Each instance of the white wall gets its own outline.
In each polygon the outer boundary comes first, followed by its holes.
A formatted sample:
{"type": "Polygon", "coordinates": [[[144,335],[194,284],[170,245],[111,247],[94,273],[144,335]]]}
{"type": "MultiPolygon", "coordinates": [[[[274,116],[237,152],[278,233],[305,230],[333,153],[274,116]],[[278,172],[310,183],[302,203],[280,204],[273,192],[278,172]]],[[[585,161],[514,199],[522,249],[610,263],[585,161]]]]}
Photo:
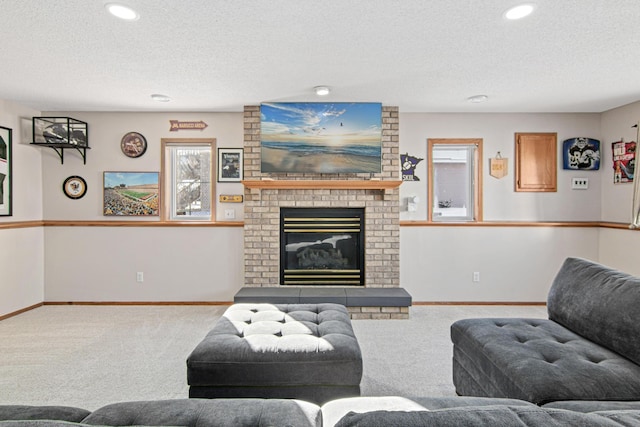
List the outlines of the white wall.
{"type": "MultiPolygon", "coordinates": [[[[90,148],[87,152],[87,165],[83,164],[81,156],[73,150],[66,150],[64,164],[60,164],[60,159],[52,149],[43,148],[43,168],[44,220],[112,220],[117,218],[102,216],[103,171],[160,171],[161,145],[161,138],[216,138],[216,147],[227,148],[241,148],[243,144],[243,117],[241,113],[102,113],[80,112],[57,112],[47,114],[53,116],[68,116],[88,123],[88,139],[90,148]],[[145,136],[148,144],[146,153],[138,158],[129,158],[122,153],[119,143],[125,134],[132,131],[138,132],[145,136]],[[70,175],[80,175],[87,181],[87,194],[81,199],[73,200],[66,197],[61,190],[63,181],[70,175]],[[170,120],[193,121],[203,121],[209,126],[202,131],[194,130],[170,131],[170,120]]],[[[218,221],[224,221],[224,209],[236,209],[236,220],[243,220],[242,204],[216,203],[216,217],[218,221]]],[[[239,183],[216,183],[217,194],[243,194],[243,186],[239,183]]],[[[158,221],[159,217],[128,217],[116,219],[158,221]]]]}
{"type": "MultiPolygon", "coordinates": [[[[640,101],[632,104],[608,111],[601,115],[601,122],[603,153],[601,167],[603,174],[602,181],[601,216],[604,221],[608,221],[629,223],[631,218],[632,189],[633,183],[613,183],[612,143],[618,141],[622,138],[626,141],[637,141],[637,129],[631,127],[640,122],[640,101]]],[[[636,163],[640,156],[636,155],[636,163]]]]}
{"type": "MultiPolygon", "coordinates": [[[[637,129],[631,127],[640,122],[640,101],[628,105],[605,112],[601,116],[602,142],[604,146],[602,162],[602,172],[601,217],[603,221],[630,223],[633,183],[613,184],[612,143],[618,141],[622,138],[626,141],[637,141],[637,129]]],[[[599,257],[600,262],[618,269],[640,276],[640,231],[601,229],[600,234],[599,257]]],[[[639,157],[636,153],[636,166],[639,157]]]]}
{"type": "MultiPolygon", "coordinates": [[[[43,302],[44,264],[44,241],[42,227],[30,228],[0,229],[0,316],[43,302]]],[[[39,150],[29,145],[31,116],[40,116],[39,112],[14,103],[0,100],[0,125],[12,129],[12,145],[13,215],[0,217],[0,224],[11,222],[40,220],[42,217],[41,154],[39,150]]]]}
{"type": "Polygon", "coordinates": [[[405,205],[401,212],[401,220],[426,220],[427,216],[427,138],[483,138],[483,187],[484,221],[599,221],[600,176],[602,171],[581,172],[562,170],[561,155],[562,140],[581,136],[600,139],[600,114],[462,114],[400,113],[400,153],[405,153],[425,159],[418,164],[416,174],[421,181],[403,183],[400,190],[401,202],[405,205]],[[558,191],[551,193],[514,192],[514,153],[515,143],[514,136],[515,132],[556,132],[558,140],[558,191]],[[489,158],[496,157],[498,150],[508,161],[508,175],[500,179],[489,176],[489,158]],[[589,190],[571,190],[572,177],[589,177],[589,190]],[[413,195],[421,196],[417,212],[406,212],[406,198],[413,195]]]}
{"type": "MultiPolygon", "coordinates": [[[[45,232],[46,253],[45,260],[45,301],[230,301],[243,282],[242,227],[89,227],[46,227],[45,232]],[[144,283],[135,282],[137,271],[144,272],[144,283]]],[[[89,146],[86,166],[77,153],[66,152],[63,166],[54,151],[43,153],[44,220],[127,220],[157,222],[159,217],[106,217],[102,215],[103,171],[160,171],[161,138],[216,138],[217,148],[243,147],[243,117],[241,113],[120,113],[56,112],[48,115],[67,116],[88,122],[89,146]],[[133,159],[125,156],[120,149],[121,137],[131,131],[142,133],[149,144],[143,156],[133,159]],[[81,200],[68,199],[61,191],[62,182],[70,175],[81,175],[87,182],[88,192],[81,200]],[[170,120],[203,121],[209,126],[203,130],[170,131],[170,120]]],[[[216,202],[217,221],[224,221],[224,209],[235,209],[237,220],[243,220],[243,205],[216,202]]],[[[243,186],[239,183],[216,183],[216,194],[243,194],[243,186]]]]}
{"type": "MultiPolygon", "coordinates": [[[[408,212],[405,205],[401,207],[401,220],[427,220],[427,138],[483,138],[483,187],[484,221],[599,221],[600,171],[580,172],[562,170],[562,143],[565,139],[582,136],[600,139],[600,114],[443,114],[409,113],[400,115],[400,151],[424,159],[415,170],[420,182],[404,182],[401,187],[401,203],[408,196],[419,195],[420,201],[417,212],[408,212]],[[515,193],[514,188],[514,136],[515,132],[558,132],[558,191],[551,193],[515,193]],[[489,176],[489,158],[495,157],[498,151],[508,160],[508,175],[500,180],[489,176]],[[571,177],[589,177],[589,189],[579,191],[570,189],[571,177]]],[[[477,227],[439,226],[435,227],[401,227],[401,283],[412,295],[415,301],[545,301],[549,286],[563,260],[570,255],[598,260],[598,229],[585,228],[543,227],[477,227]],[[480,272],[480,283],[471,282],[473,271],[480,272]]]]}
{"type": "MultiPolygon", "coordinates": [[[[630,127],[640,116],[640,103],[601,114],[460,114],[400,113],[400,152],[424,158],[416,170],[421,182],[405,182],[401,187],[401,198],[418,194],[421,198],[418,213],[401,212],[401,220],[426,220],[426,138],[484,138],[484,221],[626,221],[626,203],[631,187],[608,185],[611,178],[609,144],[622,136],[630,140],[636,136],[630,127]],[[559,160],[562,140],[582,135],[602,140],[603,161],[600,172],[565,172],[558,163],[558,193],[514,193],[514,132],[557,132],[559,160]],[[499,180],[488,176],[488,159],[498,151],[509,160],[509,175],[499,180]],[[589,177],[589,191],[570,190],[570,179],[574,177],[589,177]]],[[[242,227],[121,227],[75,226],[0,230],[0,268],[12,279],[0,281],[0,315],[43,301],[230,301],[243,282],[242,227]],[[144,271],[144,283],[135,282],[135,272],[144,271]]],[[[401,284],[419,301],[545,301],[549,284],[565,256],[578,256],[600,261],[628,271],[637,268],[633,248],[638,248],[640,232],[574,227],[487,227],[443,226],[435,227],[401,227],[401,284]],[[471,282],[472,272],[480,271],[481,282],[471,282]]],[[[16,159],[14,220],[102,220],[114,218],[102,216],[102,171],[158,171],[160,166],[160,138],[217,138],[219,147],[241,147],[243,138],[242,113],[99,113],[71,112],[58,114],[88,121],[90,147],[86,166],[76,153],[66,152],[64,166],[53,151],[15,143],[26,138],[13,134],[16,159]],[[133,160],[120,153],[120,137],[130,131],[142,132],[149,143],[146,155],[133,160]],[[60,185],[69,175],[81,175],[88,181],[88,194],[78,201],[65,198],[60,185]],[[204,120],[209,126],[203,131],[169,132],[169,120],[204,120]]],[[[28,118],[39,113],[4,104],[0,112],[1,124],[16,129],[22,125],[20,117],[28,118]]],[[[217,194],[242,194],[242,184],[217,184],[217,194]]],[[[235,207],[238,221],[242,219],[242,205],[217,204],[219,221],[225,208],[235,207]]],[[[142,221],[157,221],[157,218],[138,218],[142,221]]]]}
{"type": "Polygon", "coordinates": [[[46,268],[45,301],[231,301],[243,281],[243,240],[242,227],[45,227],[46,253],[46,268]],[[143,282],[136,282],[136,272],[143,272],[143,282]]]}
{"type": "Polygon", "coordinates": [[[401,284],[412,296],[414,301],[511,302],[540,302],[545,301],[552,280],[565,258],[570,256],[586,258],[597,261],[598,253],[598,232],[597,228],[563,227],[479,227],[439,226],[435,227],[401,227],[401,249],[400,253],[401,275],[401,284]],[[480,272],[480,282],[472,282],[473,272],[480,272]]]}

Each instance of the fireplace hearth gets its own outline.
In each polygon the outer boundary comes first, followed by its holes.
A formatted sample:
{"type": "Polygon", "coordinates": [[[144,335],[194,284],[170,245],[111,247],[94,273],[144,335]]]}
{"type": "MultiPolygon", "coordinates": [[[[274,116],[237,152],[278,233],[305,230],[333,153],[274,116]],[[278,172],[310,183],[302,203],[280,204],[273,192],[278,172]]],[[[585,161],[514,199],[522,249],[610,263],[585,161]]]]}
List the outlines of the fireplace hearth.
{"type": "Polygon", "coordinates": [[[280,285],[291,286],[364,286],[364,208],[281,208],[280,213],[280,285]]]}

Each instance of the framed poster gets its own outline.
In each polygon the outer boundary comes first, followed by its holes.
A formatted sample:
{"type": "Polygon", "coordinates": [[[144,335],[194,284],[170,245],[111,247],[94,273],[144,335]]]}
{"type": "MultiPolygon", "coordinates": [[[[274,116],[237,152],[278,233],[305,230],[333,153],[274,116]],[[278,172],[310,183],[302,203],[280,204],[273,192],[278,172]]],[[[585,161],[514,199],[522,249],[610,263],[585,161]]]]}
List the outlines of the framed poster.
{"type": "Polygon", "coordinates": [[[591,138],[580,137],[568,139],[563,141],[563,169],[568,170],[599,170],[600,166],[600,141],[591,138]]]}
{"type": "Polygon", "coordinates": [[[634,177],[635,163],[636,142],[626,142],[620,141],[612,143],[613,158],[614,180],[614,184],[633,182],[634,177]]]}
{"type": "Polygon", "coordinates": [[[218,182],[240,182],[243,178],[243,149],[219,148],[218,151],[218,182]]]}
{"type": "Polygon", "coordinates": [[[159,215],[159,172],[105,172],[103,182],[103,215],[108,216],[155,216],[159,215]]]}
{"type": "Polygon", "coordinates": [[[12,216],[12,129],[0,126],[0,216],[12,216]]]}
{"type": "Polygon", "coordinates": [[[261,140],[261,173],[380,173],[382,169],[382,103],[300,103],[263,103],[260,108],[261,122],[260,134],[261,140]]]}

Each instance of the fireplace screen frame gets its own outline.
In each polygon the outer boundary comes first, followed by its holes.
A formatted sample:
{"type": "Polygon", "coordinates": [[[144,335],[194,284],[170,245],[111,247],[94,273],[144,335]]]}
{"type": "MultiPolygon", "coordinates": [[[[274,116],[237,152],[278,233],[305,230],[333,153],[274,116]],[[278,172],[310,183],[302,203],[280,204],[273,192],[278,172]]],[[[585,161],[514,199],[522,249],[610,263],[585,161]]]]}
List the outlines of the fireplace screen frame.
{"type": "Polygon", "coordinates": [[[285,286],[351,286],[360,287],[365,285],[365,208],[345,208],[319,207],[317,208],[280,208],[280,285],[285,286]],[[351,235],[355,240],[355,244],[358,250],[356,255],[352,257],[356,268],[346,268],[288,269],[286,245],[290,242],[288,238],[289,233],[317,234],[320,238],[329,234],[342,235],[351,235]]]}

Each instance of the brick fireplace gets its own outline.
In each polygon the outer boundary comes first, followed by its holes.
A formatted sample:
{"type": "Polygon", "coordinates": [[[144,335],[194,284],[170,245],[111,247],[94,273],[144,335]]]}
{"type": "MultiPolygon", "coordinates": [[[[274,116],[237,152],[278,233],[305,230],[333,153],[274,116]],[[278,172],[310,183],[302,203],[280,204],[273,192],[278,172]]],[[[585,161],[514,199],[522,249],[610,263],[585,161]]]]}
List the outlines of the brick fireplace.
{"type": "MultiPolygon", "coordinates": [[[[400,288],[399,269],[399,182],[400,177],[399,154],[398,107],[382,107],[382,163],[381,174],[264,174],[260,172],[260,106],[244,106],[244,265],[245,287],[281,287],[280,262],[280,208],[364,208],[365,233],[364,240],[364,288],[400,288]]],[[[388,318],[408,316],[408,307],[349,307],[353,317],[388,318]]]]}

